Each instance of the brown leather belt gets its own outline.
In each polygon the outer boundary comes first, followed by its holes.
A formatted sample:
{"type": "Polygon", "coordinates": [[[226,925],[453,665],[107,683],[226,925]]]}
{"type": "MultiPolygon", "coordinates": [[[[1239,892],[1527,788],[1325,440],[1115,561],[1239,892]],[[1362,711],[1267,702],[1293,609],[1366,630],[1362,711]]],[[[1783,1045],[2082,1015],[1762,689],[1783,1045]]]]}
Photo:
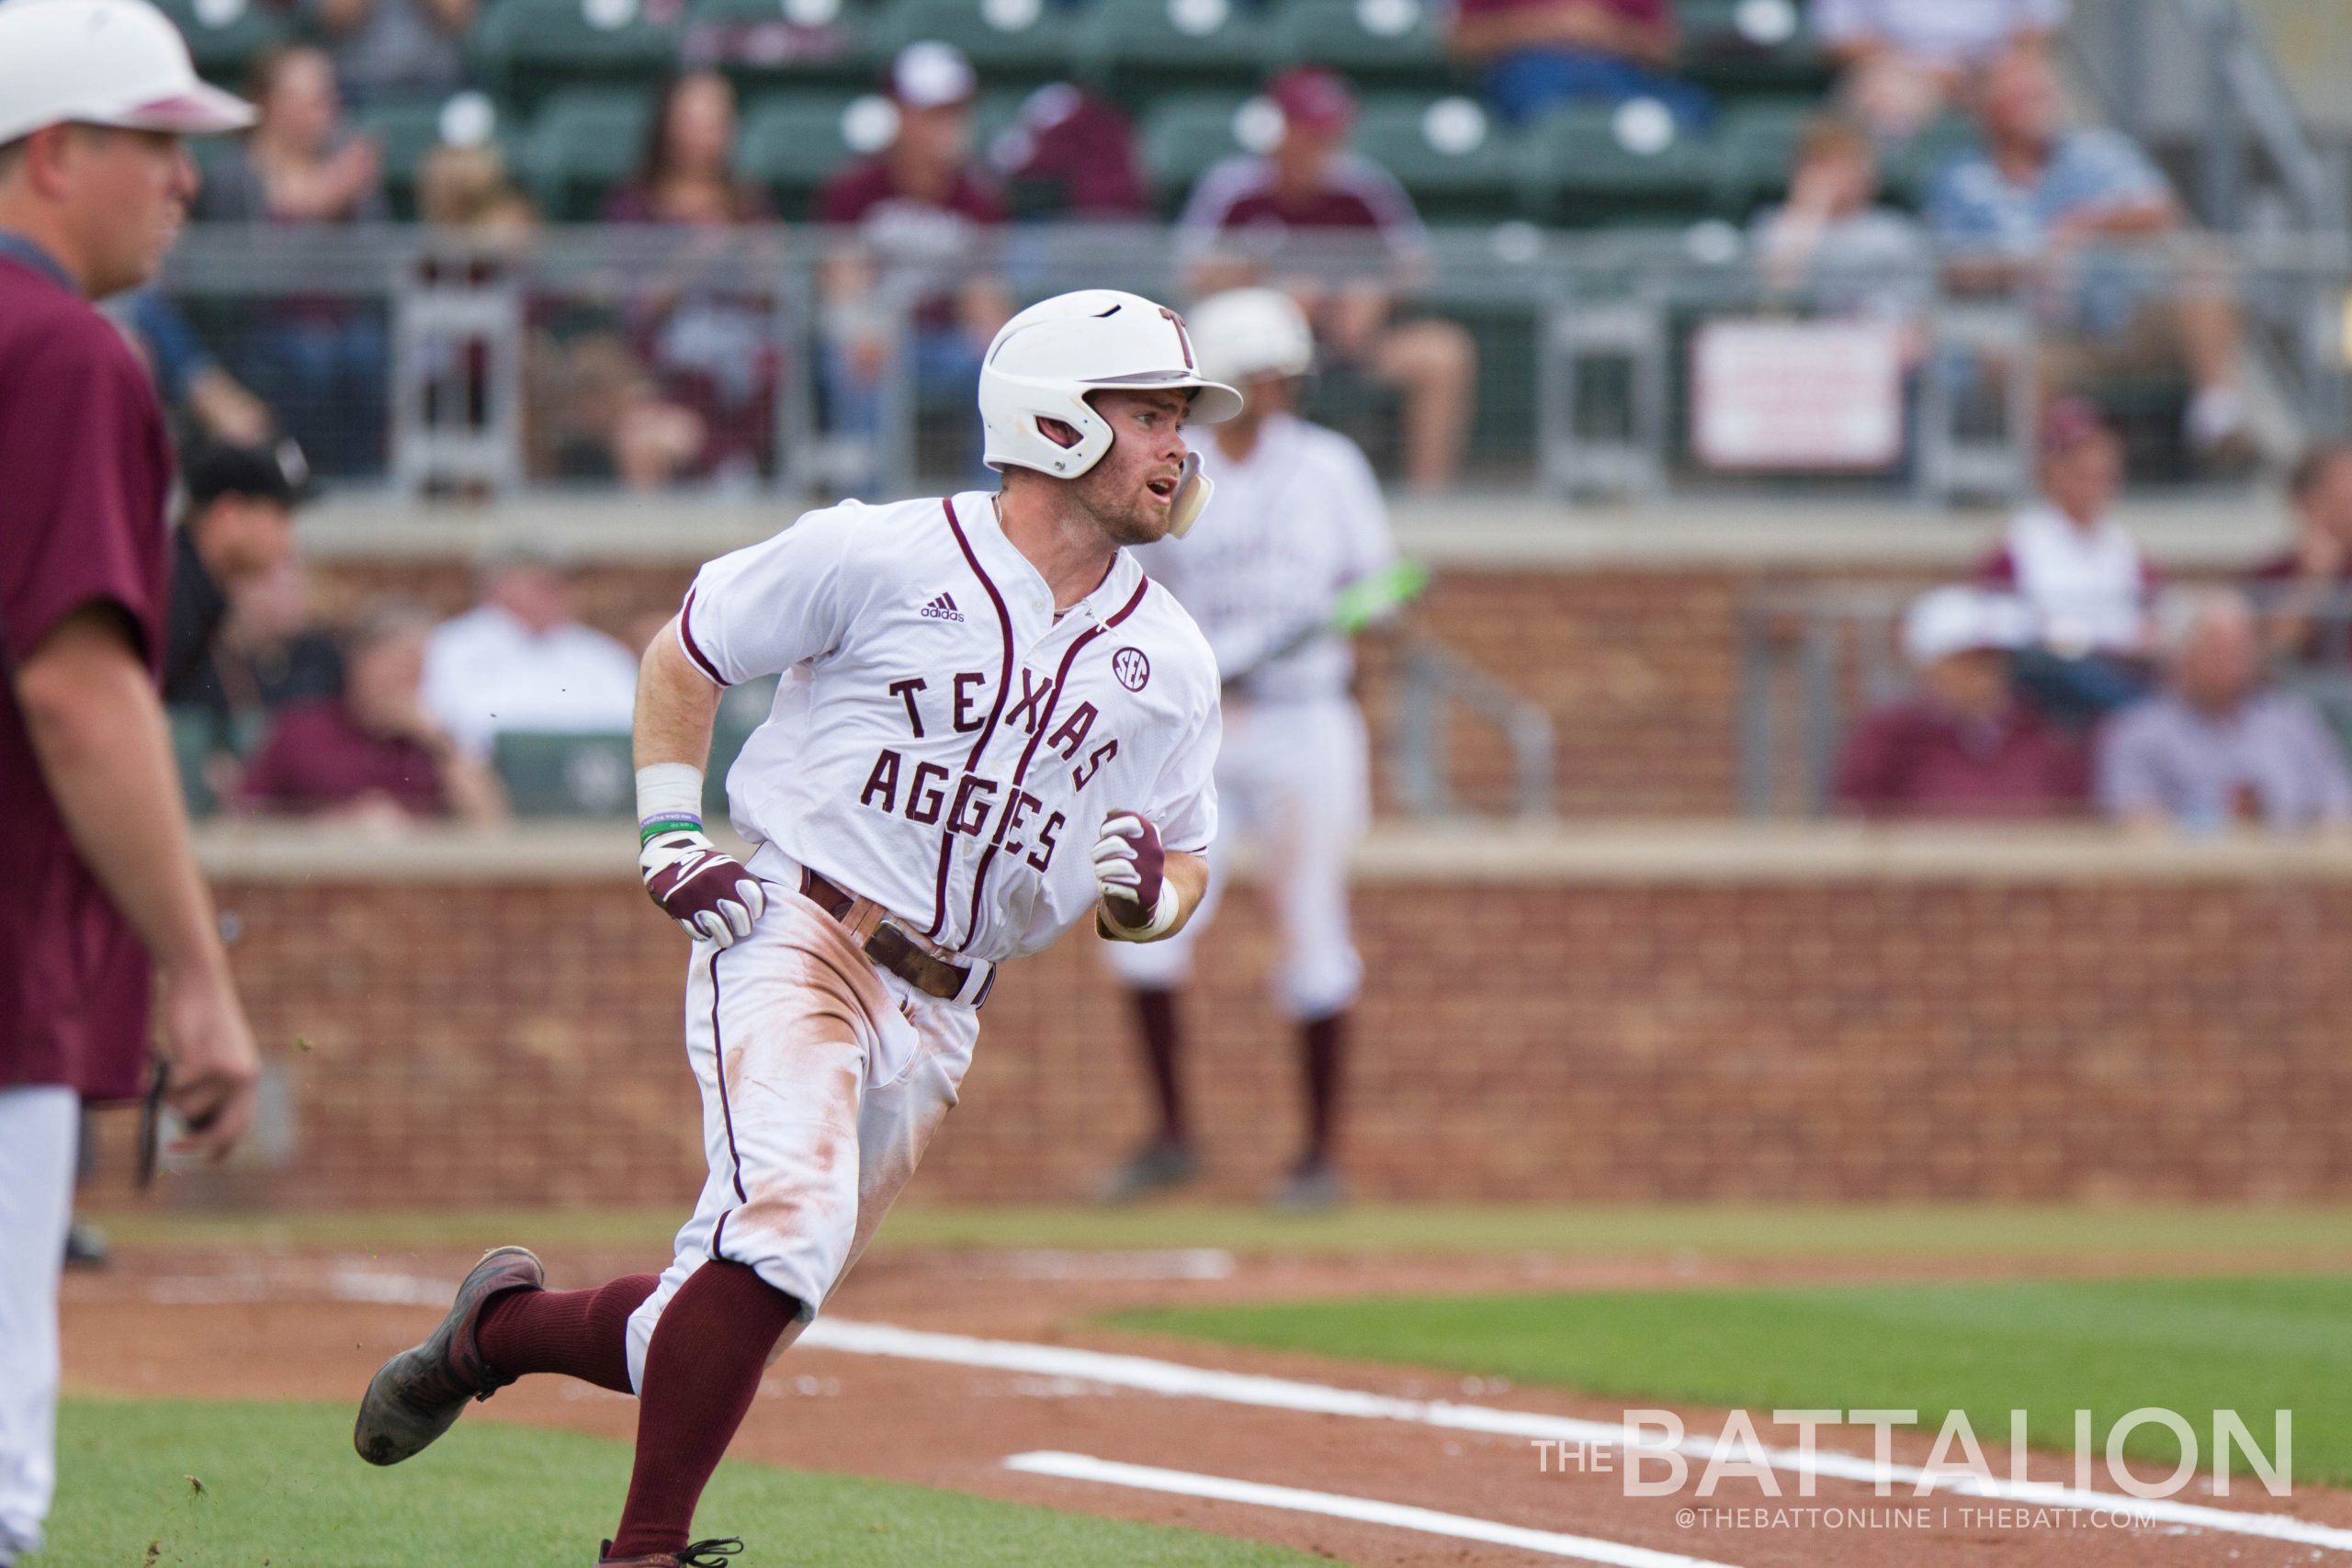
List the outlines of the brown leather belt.
{"type": "MultiPolygon", "coordinates": [[[[930,996],[952,1001],[962,995],[970,979],[971,966],[957,964],[926,952],[910,931],[871,901],[860,899],[805,865],[801,868],[800,892],[844,927],[871,961],[930,996]]],[[[994,982],[991,970],[970,1005],[977,1009],[984,1002],[994,982]]]]}

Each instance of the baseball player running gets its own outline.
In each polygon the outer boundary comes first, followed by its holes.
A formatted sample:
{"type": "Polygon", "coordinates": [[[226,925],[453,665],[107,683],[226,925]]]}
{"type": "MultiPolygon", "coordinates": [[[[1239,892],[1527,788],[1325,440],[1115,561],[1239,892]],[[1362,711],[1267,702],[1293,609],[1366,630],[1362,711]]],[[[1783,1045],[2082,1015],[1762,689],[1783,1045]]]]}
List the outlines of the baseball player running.
{"type": "MultiPolygon", "coordinates": [[[[1178,554],[1156,546],[1141,553],[1153,575],[1194,615],[1214,649],[1226,690],[1225,731],[1216,778],[1227,820],[1253,847],[1281,931],[1278,1000],[1298,1025],[1306,1109],[1305,1146],[1274,1200],[1283,1208],[1328,1208],[1343,1196],[1332,1157],[1347,1011],[1358,994],[1362,967],[1348,931],[1347,860],[1368,818],[1367,740],[1363,716],[1348,693],[1353,661],[1343,626],[1351,589],[1378,583],[1395,562],[1385,507],[1367,460],[1351,442],[1290,412],[1315,350],[1306,319],[1284,293],[1249,288],[1213,296],[1194,310],[1192,325],[1204,372],[1244,387],[1245,412],[1217,428],[1202,458],[1219,488],[1219,504],[1178,554]]],[[[1180,938],[1153,946],[1110,949],[1113,967],[1129,987],[1159,1116],[1158,1132],[1104,1187],[1106,1201],[1123,1201],[1190,1179],[1197,1168],[1181,1083],[1182,1039],[1174,993],[1189,977],[1195,944],[1226,882],[1219,866],[1199,915],[1180,938]]]]}
{"type": "Polygon", "coordinates": [[[15,0],[0,6],[0,1565],[38,1550],[52,1492],[59,1357],[56,1291],[72,1192],[79,1103],[137,1098],[145,1072],[153,977],[173,1072],[169,1097],[192,1131],[183,1147],[223,1155],[250,1122],[258,1063],[196,862],[156,686],[165,639],[170,450],[152,380],[119,334],[88,302],[150,278],[176,236],[198,184],[180,136],[250,125],[249,107],[198,82],[177,31],[144,0],[15,0]]]}
{"type": "Polygon", "coordinates": [[[560,1372],[640,1397],[635,1472],[605,1564],[715,1564],[741,1543],[687,1540],[696,1500],[752,1399],[764,1367],[813,1316],[857,1258],[957,1096],[997,963],[1040,949],[1090,911],[1105,937],[1148,943],[1179,931],[1204,895],[1216,815],[1217,667],[1198,629],[1127,549],[1185,532],[1210,495],[1182,426],[1233,418],[1240,395],[1201,374],[1176,314],[1132,294],[1091,289],[1046,300],[1012,319],[990,344],[978,381],[986,457],[1002,488],[877,507],[849,501],[706,567],[642,663],[635,730],[646,888],[695,939],[686,984],[686,1053],[700,1087],[709,1177],[666,1271],[571,1292],[545,1292],[539,1261],[519,1247],[487,1254],[433,1336],[379,1370],[359,1409],[355,1442],[372,1463],[401,1461],[431,1443],[472,1400],[531,1372],[560,1372]],[[726,686],[781,673],[773,710],[728,775],[731,818],[754,850],[739,864],[706,838],[698,813],[714,713],[726,686]]]}

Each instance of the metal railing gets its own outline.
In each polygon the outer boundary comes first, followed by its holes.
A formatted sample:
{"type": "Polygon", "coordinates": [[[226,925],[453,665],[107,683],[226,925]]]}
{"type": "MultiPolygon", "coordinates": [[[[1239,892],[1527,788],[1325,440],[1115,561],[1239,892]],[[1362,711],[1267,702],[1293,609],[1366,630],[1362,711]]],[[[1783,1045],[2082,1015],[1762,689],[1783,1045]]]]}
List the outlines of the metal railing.
{"type": "Polygon", "coordinates": [[[1453,709],[1457,706],[1498,730],[1512,757],[1515,813],[1523,821],[1541,822],[1554,818],[1554,761],[1556,753],[1555,726],[1545,710],[1469,661],[1447,645],[1423,633],[1406,635],[1396,660],[1399,677],[1387,746],[1389,765],[1399,803],[1417,818],[1442,818],[1460,814],[1451,783],[1453,709]]]}

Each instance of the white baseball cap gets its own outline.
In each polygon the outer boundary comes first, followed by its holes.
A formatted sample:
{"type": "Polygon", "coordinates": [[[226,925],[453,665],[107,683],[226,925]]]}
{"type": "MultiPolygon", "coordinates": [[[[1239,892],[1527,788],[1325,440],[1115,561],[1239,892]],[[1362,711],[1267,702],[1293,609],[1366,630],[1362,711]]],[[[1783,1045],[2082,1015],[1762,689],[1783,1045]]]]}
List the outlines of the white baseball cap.
{"type": "Polygon", "coordinates": [[[196,134],[246,129],[257,117],[249,104],[198,79],[185,41],[166,16],[144,0],[0,0],[0,145],[51,125],[72,123],[196,134]]]}
{"type": "Polygon", "coordinates": [[[1903,643],[1905,654],[1915,666],[1927,666],[1952,655],[1977,650],[2016,649],[2030,642],[2032,618],[2029,608],[2013,596],[1977,587],[1955,585],[1933,589],[1912,603],[1904,620],[1903,643]]]}

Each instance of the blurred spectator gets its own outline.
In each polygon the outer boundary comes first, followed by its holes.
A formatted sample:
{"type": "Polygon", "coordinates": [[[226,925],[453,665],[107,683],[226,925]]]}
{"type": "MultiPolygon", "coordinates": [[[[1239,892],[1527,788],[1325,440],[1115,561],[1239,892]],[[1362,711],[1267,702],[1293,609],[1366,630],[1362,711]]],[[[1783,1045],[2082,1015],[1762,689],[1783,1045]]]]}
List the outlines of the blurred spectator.
{"type": "Polygon", "coordinates": [[[2041,357],[2046,390],[2078,389],[2104,377],[2185,368],[2194,389],[2183,424],[2191,447],[2201,456],[2235,463],[2251,455],[2239,370],[2242,334],[2239,310],[2224,272],[2191,238],[2162,174],[2131,138],[2109,129],[2070,126],[2055,70],[2041,53],[2021,51],[2004,57],[1985,73],[1980,107],[1985,150],[1960,157],[1939,175],[1929,199],[1929,220],[1939,240],[1970,254],[1954,269],[1957,283],[1981,288],[2031,288],[2047,327],[2041,357]]]}
{"type": "Polygon", "coordinates": [[[1457,62],[1478,70],[1483,92],[1498,116],[1514,124],[1527,123],[1557,105],[1591,101],[1612,103],[1636,97],[1659,99],[1687,124],[1703,124],[1712,108],[1703,92],[1666,73],[1679,50],[1680,35],[1672,0],[1453,0],[1450,49],[1457,62]]]}
{"type": "Polygon", "coordinates": [[[424,710],[473,756],[487,755],[497,732],[628,731],[631,725],[639,660],[616,640],[576,620],[572,574],[549,550],[527,544],[499,556],[483,570],[479,605],[433,629],[423,671],[424,710]]]}
{"type": "Polygon", "coordinates": [[[1430,317],[1400,323],[1392,319],[1395,290],[1428,272],[1428,236],[1405,190],[1387,171],[1347,149],[1357,107],[1344,81],[1329,72],[1305,66],[1284,72],[1269,84],[1268,96],[1282,116],[1283,135],[1269,155],[1234,155],[1204,173],[1176,225],[1176,247],[1191,266],[1190,287],[1202,294],[1263,282],[1290,292],[1309,316],[1326,365],[1349,369],[1401,394],[1406,481],[1418,491],[1442,491],[1455,478],[1473,407],[1476,346],[1460,324],[1430,317]],[[1349,245],[1351,235],[1374,243],[1349,245]]]}
{"type": "MultiPolygon", "coordinates": [[[[201,209],[208,219],[254,223],[322,224],[383,221],[390,216],[380,187],[380,159],[374,142],[353,135],[343,123],[332,63],[322,51],[305,46],[267,54],[254,69],[252,93],[262,116],[236,158],[214,171],[205,186],[201,209]]],[[[238,360],[239,372],[323,473],[341,475],[369,472],[380,462],[387,416],[389,355],[384,325],[373,311],[346,298],[302,296],[266,306],[238,360]]]]}
{"type": "Polygon", "coordinates": [[[828,257],[820,279],[827,326],[819,369],[832,427],[856,449],[837,464],[836,479],[854,488],[871,476],[896,326],[882,298],[886,289],[916,300],[911,341],[897,345],[918,403],[967,403],[987,344],[1011,313],[1011,301],[998,277],[981,268],[981,232],[1002,223],[1006,215],[993,175],[972,158],[971,101],[978,84],[963,53],[941,42],[910,43],[895,58],[888,79],[899,122],[892,141],[879,154],[853,163],[826,184],[816,201],[820,222],[856,229],[856,244],[828,257]]]}
{"type": "Polygon", "coordinates": [[[1975,586],[1937,588],[1913,603],[1905,619],[1902,644],[1919,679],[1916,694],[1871,713],[1851,734],[1839,762],[1834,794],[1839,807],[1871,817],[2018,818],[2079,810],[2087,795],[2087,754],[2078,737],[2054,729],[2013,691],[2009,671],[2010,654],[2026,641],[2030,615],[2015,599],[1975,586]]]}
{"type": "Polygon", "coordinates": [[[502,153],[493,142],[459,146],[444,142],[431,149],[419,167],[416,181],[418,216],[438,237],[466,241],[469,248],[505,253],[519,250],[536,231],[538,217],[530,199],[513,181],[502,153]]]}
{"type": "Polygon", "coordinates": [[[2246,578],[2266,616],[2266,643],[2277,652],[2299,657],[2309,653],[2317,638],[2312,616],[2352,591],[2352,446],[2330,442],[2305,453],[2288,476],[2288,493],[2297,529],[2293,545],[2281,555],[2256,567],[2246,578]]]}
{"type": "Polygon", "coordinates": [[[1128,117],[1106,98],[1065,81],[1041,85],[1024,100],[1016,122],[989,146],[987,156],[1006,185],[1012,207],[1020,214],[1049,213],[1062,219],[1136,219],[1148,214],[1149,204],[1128,117]]]}
{"type": "Polygon", "coordinates": [[[2337,741],[2308,698],[2265,687],[2256,618],[2245,596],[2235,590],[2209,590],[2181,596],[2165,606],[2165,690],[2120,714],[2100,737],[2098,762],[2099,804],[2109,816],[2133,825],[2212,831],[2236,821],[2286,829],[2352,823],[2352,781],[2337,741]]]}
{"type": "Polygon", "coordinates": [[[2040,50],[2065,22],[2070,0],[1812,0],[1812,27],[1833,59],[1844,69],[1839,90],[1845,101],[1876,134],[1894,140],[1906,137],[1931,120],[1965,89],[1969,77],[2013,50],[2040,50]]]}
{"type": "Polygon", "coordinates": [[[2043,706],[2061,718],[2093,718],[2140,696],[2146,688],[2142,671],[2154,577],[2136,542],[2110,515],[2123,479],[2120,441],[2086,400],[2068,398],[2045,410],[2039,434],[2041,498],[2019,510],[1979,576],[1988,584],[2016,592],[2033,613],[2036,646],[2019,652],[2017,670],[2020,682],[2043,706]]]}
{"type": "Polygon", "coordinates": [[[298,549],[269,572],[240,585],[232,594],[229,615],[214,644],[212,660],[216,686],[199,692],[198,703],[226,714],[232,734],[257,729],[260,719],[287,707],[339,694],[343,684],[343,653],[334,637],[319,629],[311,599],[307,570],[298,549]]]}
{"type": "Polygon", "coordinates": [[[503,796],[494,777],[427,716],[419,697],[430,619],[413,607],[388,604],[372,608],[349,636],[345,649],[346,680],[341,698],[292,706],[282,712],[235,794],[242,810],[321,816],[387,826],[420,818],[450,817],[471,822],[493,821],[504,816],[503,796]]]}
{"type": "Polygon", "coordinates": [[[1768,285],[1776,292],[1803,295],[1814,307],[1833,313],[1914,322],[1922,317],[1933,293],[1933,251],[1923,228],[1909,217],[1880,203],[1877,153],[1868,136],[1850,122],[1825,118],[1809,124],[1800,141],[1787,203],[1758,215],[1754,242],[1768,285]]]}
{"type": "Polygon", "coordinates": [[[218,679],[212,668],[214,644],[230,612],[231,593],[277,570],[293,550],[293,511],[312,494],[311,477],[300,449],[290,440],[269,448],[219,446],[198,450],[186,463],[187,509],[176,536],[167,624],[167,644],[161,682],[164,701],[177,705],[197,702],[218,679]]]}
{"type": "Polygon", "coordinates": [[[724,264],[729,258],[726,232],[736,225],[773,223],[774,210],[762,186],[732,178],[731,168],[738,125],[734,90],[725,75],[700,70],[673,77],[660,94],[639,171],[608,196],[604,217],[613,223],[657,223],[696,231],[702,242],[681,250],[670,276],[631,300],[628,312],[629,343],[653,372],[657,397],[635,400],[614,431],[616,468],[636,489],[683,476],[753,479],[772,446],[781,358],[774,299],[702,285],[695,276],[702,256],[724,264]]]}
{"type": "Polygon", "coordinates": [[[300,10],[326,41],[338,73],[351,93],[363,103],[399,94],[448,93],[463,85],[465,75],[464,38],[478,15],[477,0],[301,0],[300,10]]]}
{"type": "Polygon", "coordinates": [[[234,379],[204,346],[180,310],[159,288],[150,286],[116,298],[101,308],[120,326],[156,379],[159,395],[184,440],[253,446],[266,444],[274,431],[274,419],[260,400],[234,379]]]}

